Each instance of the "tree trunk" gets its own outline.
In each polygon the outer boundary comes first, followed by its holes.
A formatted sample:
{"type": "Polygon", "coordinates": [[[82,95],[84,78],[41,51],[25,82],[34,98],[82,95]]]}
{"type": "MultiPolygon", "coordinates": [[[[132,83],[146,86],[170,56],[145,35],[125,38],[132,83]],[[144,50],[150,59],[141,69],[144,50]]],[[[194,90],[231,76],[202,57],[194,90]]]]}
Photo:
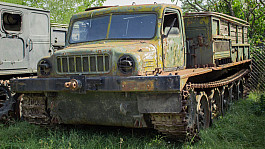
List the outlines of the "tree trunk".
{"type": "Polygon", "coordinates": [[[233,12],[232,4],[231,0],[223,0],[226,2],[229,9],[230,15],[235,17],[234,10],[233,12]]]}

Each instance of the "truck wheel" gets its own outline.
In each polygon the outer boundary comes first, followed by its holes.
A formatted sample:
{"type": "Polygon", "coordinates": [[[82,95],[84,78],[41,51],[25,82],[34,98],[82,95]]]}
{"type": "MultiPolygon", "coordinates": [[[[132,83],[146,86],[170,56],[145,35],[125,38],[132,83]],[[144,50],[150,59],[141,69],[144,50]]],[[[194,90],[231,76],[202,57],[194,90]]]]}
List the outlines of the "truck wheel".
{"type": "Polygon", "coordinates": [[[210,110],[209,101],[205,92],[199,92],[201,93],[196,96],[196,99],[198,103],[197,107],[198,119],[199,124],[198,122],[199,131],[201,129],[203,129],[208,128],[210,125],[210,117],[211,113],[210,110]]]}

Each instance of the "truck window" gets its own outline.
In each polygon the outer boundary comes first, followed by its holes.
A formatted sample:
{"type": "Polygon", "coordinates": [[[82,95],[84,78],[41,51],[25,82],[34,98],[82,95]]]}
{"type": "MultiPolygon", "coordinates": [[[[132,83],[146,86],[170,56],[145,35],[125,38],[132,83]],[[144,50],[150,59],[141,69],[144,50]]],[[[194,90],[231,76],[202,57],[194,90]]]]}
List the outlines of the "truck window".
{"type": "Polygon", "coordinates": [[[176,17],[176,20],[171,30],[170,31],[169,35],[178,35],[180,33],[179,24],[178,14],[177,13],[167,12],[166,11],[164,18],[163,30],[164,34],[167,34],[168,30],[169,32],[170,27],[176,17]]]}
{"type": "Polygon", "coordinates": [[[76,21],[73,25],[70,41],[70,43],[76,43],[89,41],[106,39],[108,26],[109,22],[109,17],[111,16],[102,16],[104,17],[99,17],[95,18],[82,20],[76,21]]]}
{"type": "Polygon", "coordinates": [[[109,39],[149,39],[154,37],[156,29],[156,24],[157,24],[156,20],[157,18],[156,14],[152,13],[153,14],[144,14],[140,13],[142,14],[127,14],[123,15],[119,14],[113,14],[111,19],[110,21],[110,16],[101,16],[94,18],[89,19],[79,20],[73,23],[72,31],[71,32],[70,43],[88,42],[89,41],[109,39]],[[110,28],[108,34],[108,29],[110,23],[110,28]]]}
{"type": "Polygon", "coordinates": [[[13,14],[4,12],[2,16],[3,28],[6,31],[21,31],[21,24],[22,18],[20,14],[13,14]]]}
{"type": "Polygon", "coordinates": [[[133,39],[137,38],[138,39],[145,38],[145,39],[153,37],[155,33],[156,23],[156,15],[154,14],[133,14],[131,15],[113,15],[111,22],[109,37],[111,39],[133,39]]]}

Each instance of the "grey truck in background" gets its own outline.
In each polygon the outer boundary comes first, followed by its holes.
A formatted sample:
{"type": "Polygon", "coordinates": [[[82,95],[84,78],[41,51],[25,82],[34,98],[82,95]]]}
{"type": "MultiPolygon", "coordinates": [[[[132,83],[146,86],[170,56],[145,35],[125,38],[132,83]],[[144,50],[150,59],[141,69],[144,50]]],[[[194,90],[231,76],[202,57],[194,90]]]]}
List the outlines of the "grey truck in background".
{"type": "Polygon", "coordinates": [[[9,84],[9,79],[16,77],[26,77],[35,76],[37,72],[37,62],[43,57],[51,55],[54,51],[63,48],[65,45],[65,39],[68,27],[67,25],[57,24],[53,23],[52,25],[50,22],[50,12],[47,10],[36,8],[13,4],[8,3],[0,2],[0,71],[0,120],[7,119],[11,115],[13,115],[9,113],[15,112],[14,107],[16,101],[13,97],[12,99],[9,84]]]}

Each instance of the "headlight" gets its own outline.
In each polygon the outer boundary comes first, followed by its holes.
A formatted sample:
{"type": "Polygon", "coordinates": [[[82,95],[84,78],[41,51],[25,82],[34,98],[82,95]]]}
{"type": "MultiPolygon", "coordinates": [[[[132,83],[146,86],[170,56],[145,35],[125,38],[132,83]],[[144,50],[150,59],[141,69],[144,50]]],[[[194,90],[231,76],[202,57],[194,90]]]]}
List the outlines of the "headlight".
{"type": "Polygon", "coordinates": [[[125,74],[132,73],[135,66],[135,64],[134,60],[131,56],[125,55],[121,57],[120,57],[118,61],[118,68],[121,72],[125,74]]]}
{"type": "Polygon", "coordinates": [[[51,70],[52,67],[50,62],[46,59],[41,59],[38,63],[38,71],[40,75],[42,75],[46,76],[50,74],[51,70]]]}

